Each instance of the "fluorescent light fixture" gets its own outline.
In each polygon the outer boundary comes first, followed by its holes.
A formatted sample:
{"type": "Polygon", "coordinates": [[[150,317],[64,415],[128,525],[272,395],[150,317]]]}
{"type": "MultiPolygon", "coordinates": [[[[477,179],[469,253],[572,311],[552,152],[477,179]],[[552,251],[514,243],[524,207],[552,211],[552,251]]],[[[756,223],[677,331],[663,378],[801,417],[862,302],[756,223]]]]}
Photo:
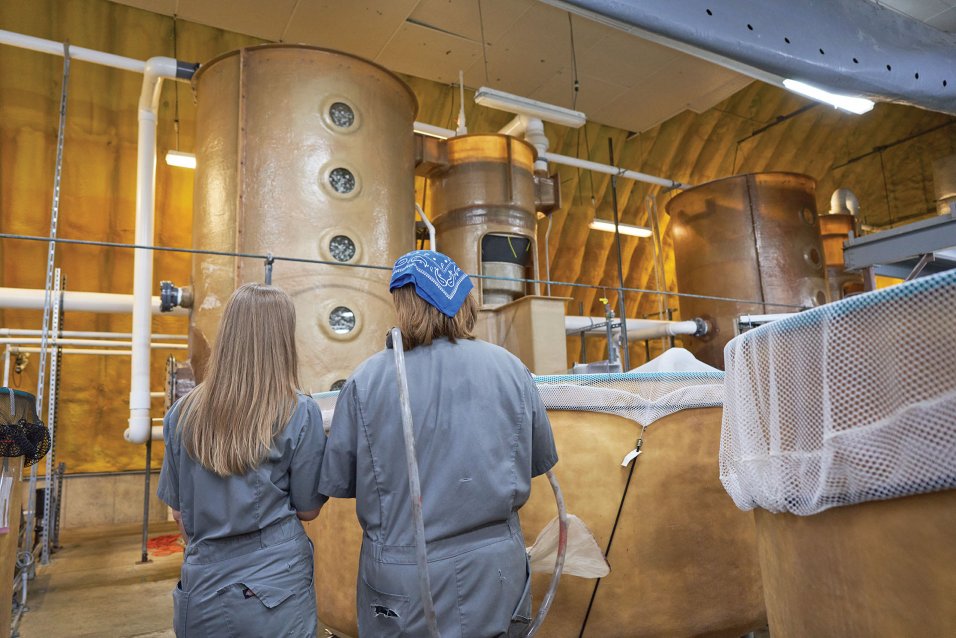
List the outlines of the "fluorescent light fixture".
{"type": "Polygon", "coordinates": [[[584,113],[577,111],[485,87],[481,87],[476,91],[474,99],[475,103],[482,106],[542,120],[573,128],[579,128],[585,124],[586,118],[584,113]]]}
{"type": "Polygon", "coordinates": [[[864,98],[840,95],[791,79],[784,79],[783,84],[787,89],[815,100],[829,104],[837,108],[856,114],[863,114],[873,109],[874,102],[864,98]]]}
{"type": "MultiPolygon", "coordinates": [[[[639,237],[652,237],[652,232],[650,228],[618,223],[618,231],[623,235],[629,235],[639,237]]],[[[596,219],[589,223],[589,229],[591,229],[614,233],[615,231],[615,223],[604,220],[596,219]]]]}
{"type": "Polygon", "coordinates": [[[194,154],[171,150],[166,153],[165,161],[168,165],[173,166],[191,169],[195,169],[197,164],[195,155],[194,154]]]}

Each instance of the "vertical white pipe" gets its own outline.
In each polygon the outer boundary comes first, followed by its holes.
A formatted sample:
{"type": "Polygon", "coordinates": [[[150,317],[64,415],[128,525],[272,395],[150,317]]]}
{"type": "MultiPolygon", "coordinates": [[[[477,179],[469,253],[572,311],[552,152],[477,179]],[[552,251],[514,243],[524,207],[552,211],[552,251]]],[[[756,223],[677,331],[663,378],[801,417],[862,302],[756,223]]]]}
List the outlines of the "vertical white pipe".
{"type": "MultiPolygon", "coordinates": [[[[150,360],[152,283],[153,275],[153,251],[146,249],[135,249],[134,260],[130,410],[129,427],[124,434],[127,441],[134,443],[144,443],[150,438],[150,360]]],[[[156,156],[155,152],[157,116],[163,78],[176,78],[177,64],[175,59],[166,57],[152,57],[146,63],[138,113],[138,142],[135,241],[136,245],[152,245],[154,240],[154,205],[156,156]]]]}
{"type": "Polygon", "coordinates": [[[9,387],[9,374],[11,351],[11,346],[7,344],[4,350],[3,361],[2,387],[9,387]]]}

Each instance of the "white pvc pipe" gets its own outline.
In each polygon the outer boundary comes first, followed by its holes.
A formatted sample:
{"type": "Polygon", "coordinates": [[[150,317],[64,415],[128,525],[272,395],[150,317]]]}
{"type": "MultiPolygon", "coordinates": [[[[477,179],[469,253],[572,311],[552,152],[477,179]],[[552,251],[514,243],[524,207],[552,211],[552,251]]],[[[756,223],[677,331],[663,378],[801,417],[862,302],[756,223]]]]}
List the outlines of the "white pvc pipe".
{"type": "Polygon", "coordinates": [[[436,239],[435,228],[431,221],[424,212],[423,208],[416,202],[415,207],[420,216],[427,228],[429,233],[430,250],[438,252],[436,239]]]}
{"type": "Polygon", "coordinates": [[[755,323],[760,324],[768,323],[788,318],[794,316],[799,313],[777,313],[773,314],[743,315],[738,317],[737,320],[739,324],[751,324],[755,323]]]}
{"type": "MultiPolygon", "coordinates": [[[[119,350],[88,348],[64,348],[60,350],[60,354],[79,355],[112,356],[131,356],[131,350],[119,350]]],[[[37,347],[14,347],[14,352],[35,353],[41,352],[41,348],[37,347]]],[[[47,353],[51,352],[57,348],[48,346],[47,353]]]]}
{"type": "Polygon", "coordinates": [[[546,152],[540,157],[551,162],[622,177],[652,184],[663,186],[668,188],[685,189],[690,188],[692,185],[679,182],[639,172],[577,158],[546,152]]]}
{"type": "Polygon", "coordinates": [[[421,122],[413,122],[413,130],[418,133],[442,139],[448,139],[456,136],[457,132],[454,130],[444,128],[421,122]]]}
{"type": "MultiPolygon", "coordinates": [[[[695,321],[670,321],[639,319],[626,319],[628,341],[652,339],[663,337],[683,335],[693,335],[698,331],[699,327],[695,321]]],[[[565,323],[566,333],[596,325],[606,323],[606,318],[600,317],[565,316],[565,323]]],[[[606,324],[593,330],[606,333],[606,324]]],[[[616,335],[620,330],[615,330],[616,335]]]]}
{"type": "MultiPolygon", "coordinates": [[[[84,346],[107,347],[132,347],[132,341],[123,341],[92,339],[58,338],[52,337],[47,341],[59,346],[84,346]]],[[[39,345],[43,342],[42,338],[30,337],[1,337],[0,344],[6,344],[39,345]]],[[[161,349],[184,350],[188,349],[188,344],[179,344],[155,342],[149,344],[151,349],[161,349]]]]}
{"type": "MultiPolygon", "coordinates": [[[[104,331],[59,331],[59,337],[87,338],[123,338],[128,339],[132,337],[131,333],[114,332],[104,331]]],[[[0,335],[5,336],[42,336],[42,331],[33,329],[0,328],[0,335]]],[[[163,339],[184,340],[188,339],[188,335],[174,334],[155,333],[151,336],[158,339],[163,339]]]]}
{"type": "Polygon", "coordinates": [[[1,387],[8,387],[9,381],[10,355],[11,357],[11,347],[8,343],[4,349],[3,362],[3,372],[2,376],[3,386],[1,387]]]}
{"type": "MultiPolygon", "coordinates": [[[[154,242],[154,205],[156,158],[156,138],[157,116],[163,79],[177,77],[177,61],[172,57],[153,57],[146,61],[138,111],[137,176],[135,230],[134,244],[148,246],[154,242]]],[[[134,443],[145,443],[150,436],[150,352],[152,305],[153,252],[146,249],[134,249],[131,384],[129,405],[130,409],[129,428],[123,433],[127,441],[134,443]]]]}
{"type": "MultiPolygon", "coordinates": [[[[71,45],[69,50],[71,59],[91,62],[111,67],[139,73],[143,73],[146,65],[143,61],[94,50],[71,45]]],[[[60,56],[64,55],[64,44],[53,41],[8,31],[0,30],[0,43],[26,49],[60,56]]]]}
{"type": "MultiPolygon", "coordinates": [[[[74,311],[125,314],[133,311],[133,295],[123,294],[67,291],[63,293],[63,302],[62,307],[64,311],[74,311]]],[[[43,309],[45,291],[40,289],[0,288],[0,308],[25,309],[43,309]]],[[[151,314],[160,314],[160,296],[153,296],[150,300],[151,314]]],[[[188,310],[176,307],[172,312],[161,314],[176,315],[188,315],[188,310]]]]}

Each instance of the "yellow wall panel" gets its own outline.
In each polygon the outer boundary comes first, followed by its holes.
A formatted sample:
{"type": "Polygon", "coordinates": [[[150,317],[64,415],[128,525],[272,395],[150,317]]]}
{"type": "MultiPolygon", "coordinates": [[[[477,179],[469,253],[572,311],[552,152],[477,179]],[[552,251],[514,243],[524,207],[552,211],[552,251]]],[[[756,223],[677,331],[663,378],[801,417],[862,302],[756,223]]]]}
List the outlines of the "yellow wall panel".
{"type": "MultiPolygon", "coordinates": [[[[613,140],[619,165],[695,184],[741,172],[791,171],[809,174],[819,180],[818,207],[825,208],[833,188],[847,186],[858,194],[866,223],[878,227],[924,216],[932,209],[931,160],[956,152],[956,118],[904,106],[880,104],[866,116],[848,115],[806,100],[757,81],[700,115],[686,111],[638,136],[593,122],[578,131],[546,125],[553,152],[607,162],[609,137],[613,140]]],[[[59,236],[120,242],[133,242],[136,151],[136,110],[142,76],[78,61],[71,67],[59,236]]],[[[36,235],[48,234],[62,59],[0,45],[0,231],[36,235]]],[[[202,63],[221,53],[262,41],[100,0],[33,0],[0,3],[0,28],[142,59],[159,54],[202,63]]],[[[143,462],[143,448],[124,443],[129,385],[129,358],[70,356],[63,361],[58,456],[72,472],[139,469],[143,462]]],[[[587,229],[592,217],[612,218],[610,177],[553,165],[560,176],[563,204],[552,216],[550,247],[551,276],[554,280],[603,286],[605,290],[553,285],[553,295],[573,297],[568,313],[603,314],[599,298],[606,295],[616,304],[617,254],[612,234],[587,229]]],[[[132,250],[60,245],[57,261],[68,278],[68,289],[125,293],[132,291],[132,250]]],[[[164,246],[191,247],[192,172],[160,164],[157,169],[156,244],[164,246]]],[[[173,148],[192,151],[196,110],[188,84],[165,82],[158,122],[158,156],[173,148]]],[[[659,187],[619,180],[621,222],[649,226],[647,197],[655,198],[661,211],[666,287],[675,293],[674,256],[663,206],[672,195],[659,187]]],[[[45,244],[0,239],[0,286],[43,288],[45,244]]],[[[457,88],[417,78],[405,77],[420,101],[419,120],[453,129],[458,110],[457,88]]],[[[647,289],[657,288],[651,240],[625,237],[623,246],[626,286],[647,289]]],[[[130,316],[70,313],[64,329],[129,331],[130,316]]],[[[188,283],[190,256],[158,252],[154,268],[154,291],[162,278],[188,283]]],[[[465,108],[471,132],[494,132],[511,118],[508,114],[475,106],[467,90],[465,108]]],[[[657,295],[629,293],[625,298],[629,317],[659,312],[657,295]]],[[[40,312],[0,311],[0,327],[39,328],[40,312]]],[[[185,318],[155,318],[153,332],[185,333],[185,318]]],[[[35,356],[18,382],[20,388],[35,391],[35,356]]],[[[605,358],[604,340],[589,338],[587,359],[605,358]]],[[[162,354],[153,363],[153,390],[160,389],[164,375],[162,354]]],[[[644,344],[632,345],[632,366],[644,362],[644,344]]],[[[569,359],[579,359],[579,339],[568,342],[569,359]]],[[[538,223],[541,253],[546,220],[538,223]]],[[[663,306],[677,309],[677,298],[670,297],[663,306]]],[[[659,339],[652,343],[652,356],[663,348],[659,339]]],[[[161,415],[161,403],[156,400],[154,414],[161,415]]]]}

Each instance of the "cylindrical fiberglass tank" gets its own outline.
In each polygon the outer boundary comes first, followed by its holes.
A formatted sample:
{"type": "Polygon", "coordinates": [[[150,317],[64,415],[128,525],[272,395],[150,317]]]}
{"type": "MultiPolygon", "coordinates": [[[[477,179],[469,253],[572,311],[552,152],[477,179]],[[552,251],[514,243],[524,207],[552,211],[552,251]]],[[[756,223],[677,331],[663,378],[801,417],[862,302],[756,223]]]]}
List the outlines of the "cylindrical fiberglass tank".
{"type": "MultiPolygon", "coordinates": [[[[308,46],[266,45],[233,51],[203,65],[193,81],[198,102],[193,242],[198,248],[322,260],[338,263],[388,266],[414,245],[414,121],[418,103],[406,84],[381,66],[347,54],[308,46]]],[[[292,296],[296,304],[299,374],[303,389],[318,392],[338,387],[358,363],[383,346],[386,331],[394,322],[388,286],[389,271],[280,261],[273,265],[272,283],[292,296]]],[[[190,348],[193,367],[201,380],[226,299],[240,283],[264,280],[264,260],[196,254],[193,263],[194,306],[190,318],[190,348]]]]}
{"type": "Polygon", "coordinates": [[[481,279],[477,286],[478,299],[483,307],[495,307],[534,292],[534,288],[514,279],[537,279],[536,229],[537,225],[534,174],[535,149],[529,144],[511,136],[495,134],[457,136],[444,141],[449,165],[428,175],[428,208],[434,220],[438,249],[454,259],[464,271],[503,279],[481,279]]]}
{"type": "Polygon", "coordinates": [[[810,307],[826,303],[828,299],[815,196],[815,181],[809,176],[787,173],[762,173],[736,176],[717,180],[684,191],[668,202],[666,208],[672,222],[678,292],[756,301],[750,304],[685,297],[680,298],[681,318],[703,317],[709,321],[710,331],[703,337],[683,337],[684,343],[698,359],[710,365],[723,368],[723,347],[735,334],[735,320],[738,315],[796,312],[796,306],[810,307]]]}

